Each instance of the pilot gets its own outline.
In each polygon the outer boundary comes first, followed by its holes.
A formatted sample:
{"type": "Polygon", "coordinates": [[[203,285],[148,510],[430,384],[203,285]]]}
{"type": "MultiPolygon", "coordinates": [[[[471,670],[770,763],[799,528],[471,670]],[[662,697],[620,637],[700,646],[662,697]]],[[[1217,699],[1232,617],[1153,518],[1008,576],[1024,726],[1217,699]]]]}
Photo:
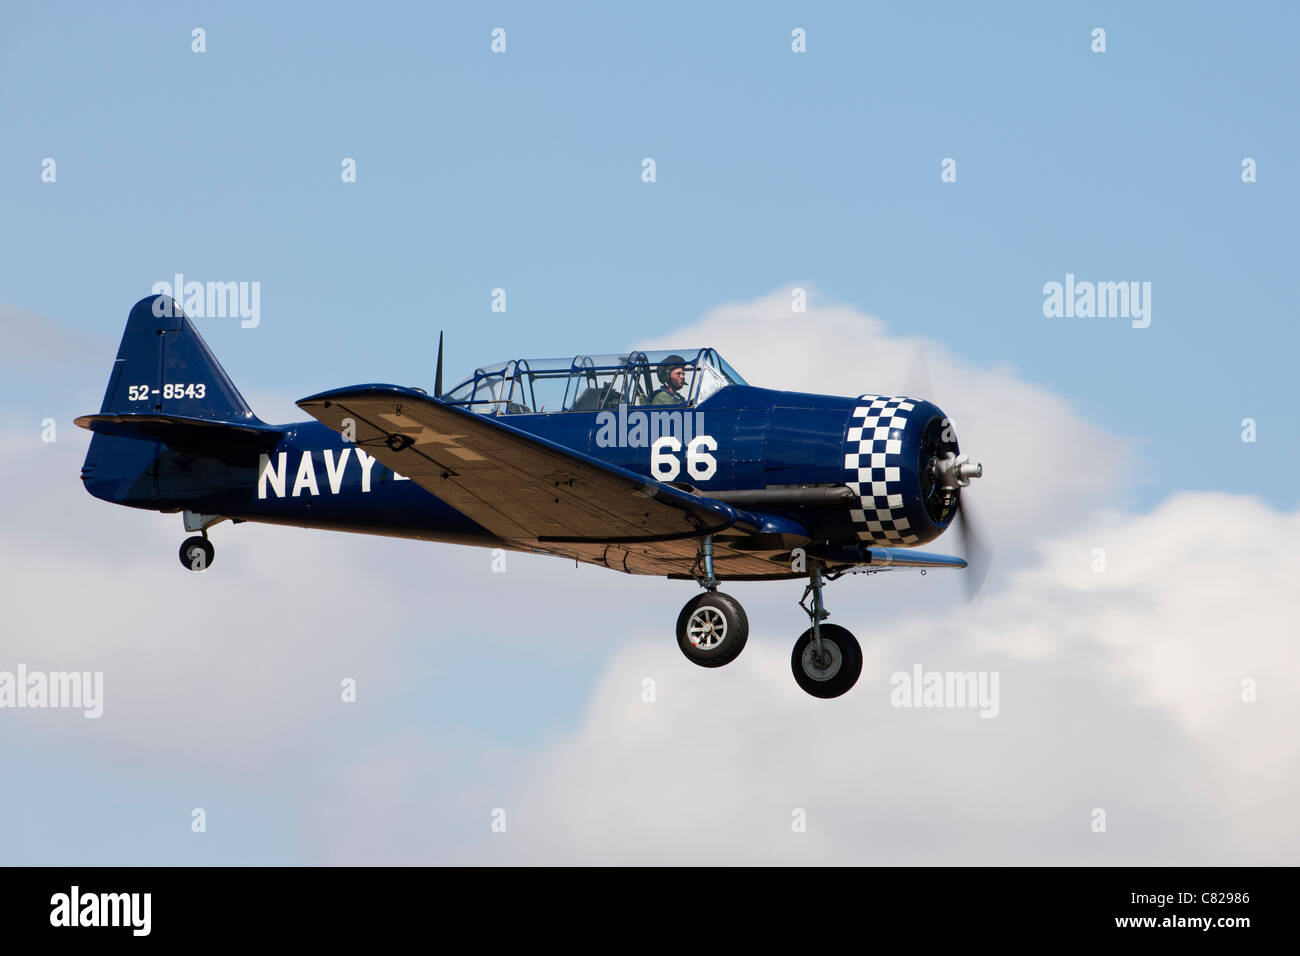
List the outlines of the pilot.
{"type": "Polygon", "coordinates": [[[684,359],[678,355],[674,354],[667,357],[659,366],[658,376],[662,386],[652,394],[650,405],[683,405],[687,402],[682,392],[685,385],[684,359]]]}

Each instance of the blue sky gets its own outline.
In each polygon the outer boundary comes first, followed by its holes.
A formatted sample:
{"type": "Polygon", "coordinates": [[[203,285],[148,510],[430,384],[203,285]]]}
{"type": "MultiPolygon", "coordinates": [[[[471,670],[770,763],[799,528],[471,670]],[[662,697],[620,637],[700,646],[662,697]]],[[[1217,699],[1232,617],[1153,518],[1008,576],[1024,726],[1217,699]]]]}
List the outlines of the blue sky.
{"type": "MultiPolygon", "coordinates": [[[[97,411],[126,312],[158,280],[260,281],[262,317],[255,330],[230,319],[200,319],[201,333],[244,393],[280,401],[362,381],[431,384],[439,329],[447,330],[449,384],[477,365],[528,355],[616,352],[689,328],[718,307],[804,284],[817,299],[880,318],[893,338],[922,337],[977,369],[1001,369],[1066,401],[1089,426],[1136,445],[1139,461],[1108,499],[1148,513],[1180,492],[1200,490],[1259,496],[1274,510],[1296,507],[1300,428],[1292,408],[1300,294],[1294,281],[1298,203],[1295,42],[1300,16],[1293,4],[606,4],[122,5],[5,2],[0,20],[0,302],[45,324],[90,337],[75,350],[42,348],[19,330],[0,388],[10,431],[97,411]],[[1086,280],[1151,282],[1152,321],[1044,318],[1042,286],[1069,273],[1086,280]],[[492,28],[507,30],[507,53],[489,52],[492,28]],[[343,158],[356,158],[358,182],[339,181],[343,158]],[[957,159],[957,183],[939,182],[944,158],[957,159]],[[1107,30],[1107,52],[1089,51],[1092,28],[1107,30]],[[1240,421],[1257,419],[1258,442],[1242,443],[1240,421]],[[792,28],[807,30],[807,53],[790,51],[792,28]],[[1242,158],[1257,160],[1258,182],[1241,182],[1242,158]],[[205,28],[207,53],[190,52],[192,28],[205,28]],[[657,182],[641,182],[642,158],[656,159],[657,182]],[[57,182],[40,181],[43,158],[57,160],[57,182]],[[489,310],[495,287],[507,289],[507,312],[489,310]]],[[[450,779],[474,780],[483,752],[522,753],[582,718],[615,649],[582,662],[506,647],[514,708],[493,706],[465,670],[437,697],[408,685],[366,727],[403,736],[415,714],[452,753],[450,779]]],[[[48,769],[61,814],[83,821],[102,861],[293,862],[304,848],[278,835],[308,796],[294,788],[269,803],[231,801],[244,836],[202,857],[124,838],[111,824],[120,811],[144,831],[164,825],[137,796],[221,792],[217,770],[101,770],[108,803],[81,804],[71,795],[79,755],[48,769]]],[[[446,660],[411,637],[388,652],[432,681],[446,660]]],[[[836,349],[793,317],[772,350],[836,349]]],[[[357,550],[379,568],[413,546],[351,540],[328,553],[357,550]]],[[[1093,468],[1063,437],[1035,449],[1069,471],[1093,468]]],[[[39,771],[41,747],[9,740],[7,757],[39,771]]],[[[101,528],[128,536],[142,517],[122,511],[101,528]]],[[[108,506],[80,499],[48,506],[82,516],[108,506]]],[[[45,804],[33,793],[0,799],[35,813],[45,804]]],[[[330,778],[332,763],[304,760],[306,779],[330,778]]],[[[23,862],[40,861],[39,835],[16,851],[23,862]]],[[[696,342],[735,357],[742,325],[732,341],[696,342]]],[[[1008,407],[998,427],[1015,431],[1022,408],[1008,407]]],[[[346,752],[366,752],[368,735],[354,730],[346,752]]],[[[424,624],[396,616],[388,622],[413,634],[424,624]]],[[[940,405],[955,386],[935,377],[940,405]]],[[[866,374],[850,391],[877,388],[866,374]]],[[[438,568],[472,559],[438,556],[438,568]]]]}
{"type": "MultiPolygon", "coordinates": [[[[970,5],[677,7],[384,5],[296,10],[252,4],[114,8],[16,3],[1,12],[4,232],[0,245],[6,300],[115,340],[129,305],[171,274],[263,282],[263,326],[247,332],[209,322],[203,331],[240,384],[302,393],[359,380],[429,381],[438,328],[449,330],[449,377],[507,356],[619,350],[692,321],[712,306],[799,282],[884,319],[896,333],[940,339],[970,361],[1006,364],[1064,394],[1106,428],[1146,441],[1152,502],[1175,487],[1226,487],[1290,504],[1296,491],[1271,476],[1295,471],[1299,432],[1288,410],[1299,298],[1291,279],[1297,197],[1290,39],[1300,19],[1292,5],[970,5]],[[1045,320],[1040,287],[1073,271],[1081,279],[1151,281],[1153,325],[1138,331],[1117,320],[1045,320]],[[1260,443],[1241,449],[1239,420],[1258,419],[1260,443]],[[507,28],[507,53],[489,53],[489,30],[507,28]],[[808,53],[790,52],[791,26],[808,30],[808,53]],[[939,161],[957,159],[958,183],[940,184],[939,161]],[[40,183],[40,159],[57,159],[58,183],[40,183]],[[342,157],[358,160],[358,183],[340,183],[342,157]],[[1088,50],[1093,26],[1108,30],[1105,55],[1088,50]],[[1259,182],[1240,182],[1242,157],[1257,159],[1259,182]],[[207,29],[207,53],[190,52],[189,30],[207,29]],[[507,289],[508,312],[489,312],[492,288],[507,289]],[[641,183],[640,160],[656,158],[658,182],[641,183]],[[1214,474],[1188,463],[1241,461],[1214,474]]],[[[77,411],[91,411],[103,383],[86,382],[77,411]]]]}

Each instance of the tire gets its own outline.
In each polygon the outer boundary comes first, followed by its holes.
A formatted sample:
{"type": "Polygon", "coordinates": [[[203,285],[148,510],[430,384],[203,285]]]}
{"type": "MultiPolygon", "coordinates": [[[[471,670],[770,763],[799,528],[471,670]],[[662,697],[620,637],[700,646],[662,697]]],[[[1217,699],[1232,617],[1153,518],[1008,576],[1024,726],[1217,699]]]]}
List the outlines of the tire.
{"type": "Polygon", "coordinates": [[[183,541],[179,550],[179,558],[182,566],[191,571],[201,572],[211,566],[215,552],[214,546],[206,538],[199,536],[192,536],[183,541]]]}
{"type": "Polygon", "coordinates": [[[690,661],[702,667],[720,667],[734,660],[744,648],[748,635],[748,621],[743,607],[731,596],[721,592],[706,592],[695,597],[684,606],[677,621],[677,636],[679,647],[690,661]]]}
{"type": "Polygon", "coordinates": [[[825,699],[841,696],[853,687],[860,675],[863,661],[859,643],[848,629],[832,624],[820,624],[820,634],[824,652],[832,658],[824,668],[818,668],[813,657],[813,632],[811,628],[804,632],[795,643],[791,660],[794,677],[800,688],[812,696],[825,699]]]}

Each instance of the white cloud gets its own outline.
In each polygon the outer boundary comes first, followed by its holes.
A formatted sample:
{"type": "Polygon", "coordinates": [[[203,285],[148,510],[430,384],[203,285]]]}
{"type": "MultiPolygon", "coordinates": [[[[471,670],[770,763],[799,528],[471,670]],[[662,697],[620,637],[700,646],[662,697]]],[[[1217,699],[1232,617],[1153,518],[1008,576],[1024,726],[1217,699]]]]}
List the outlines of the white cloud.
{"type": "MultiPolygon", "coordinates": [[[[105,714],[100,720],[78,725],[59,724],[60,732],[94,739],[100,747],[121,748],[161,761],[212,761],[254,766],[291,746],[296,733],[338,702],[339,681],[358,670],[380,682],[391,644],[383,627],[360,634],[339,620],[338,603],[356,597],[349,591],[361,578],[382,609],[393,602],[382,581],[363,573],[363,555],[332,536],[243,525],[237,534],[225,534],[230,524],[213,529],[219,552],[213,568],[201,575],[183,571],[175,554],[184,535],[180,517],[111,507],[88,496],[76,475],[86,443],[83,433],[72,435],[16,458],[9,501],[16,506],[0,548],[7,586],[24,599],[9,603],[0,668],[22,662],[32,668],[104,671],[105,714]],[[365,655],[353,653],[364,640],[365,655]]],[[[13,711],[2,715],[38,734],[51,727],[49,714],[13,711]]]]}
{"type": "MultiPolygon", "coordinates": [[[[105,670],[105,717],[95,722],[8,711],[0,716],[66,764],[90,746],[158,776],[200,765],[290,806],[283,821],[310,859],[322,861],[981,862],[1293,862],[1299,846],[1288,818],[1299,794],[1296,745],[1295,559],[1286,551],[1298,519],[1239,496],[1178,496],[1148,516],[1121,512],[1128,444],[1093,428],[1058,397],[1003,370],[976,369],[926,342],[939,402],[987,473],[973,489],[1002,568],[975,606],[960,606],[955,575],[849,577],[826,592],[834,621],[857,632],[867,657],[861,682],[845,699],[816,702],[793,685],[788,650],[807,622],[794,606],[798,582],[728,586],[748,607],[753,637],[738,662],[713,672],[689,665],[674,645],[671,624],[694,587],[511,554],[506,575],[491,574],[486,551],[256,525],[216,528],[217,563],[201,577],[179,569],[180,519],[112,507],[88,497],[75,477],[87,436],[74,430],[45,447],[34,428],[0,439],[10,472],[0,552],[11,594],[1,665],[105,670]],[[1000,671],[1001,715],[988,721],[971,711],[899,711],[889,706],[889,675],[919,662],[930,669],[1000,671]],[[360,679],[358,710],[338,702],[339,680],[360,679]],[[509,811],[509,832],[491,835],[488,815],[498,805],[509,811]],[[1091,808],[1107,809],[1109,833],[1089,832],[1091,808]],[[1241,680],[1258,679],[1259,702],[1240,703],[1241,680]],[[807,810],[808,833],[790,832],[793,808],[807,810]],[[641,680],[657,680],[657,702],[641,702],[641,680]],[[1092,572],[1093,549],[1105,548],[1107,572],[1092,572]]],[[[816,308],[792,318],[784,291],[716,310],[666,344],[711,343],[756,384],[843,394],[900,391],[917,346],[849,307],[816,308]]]]}
{"type": "Polygon", "coordinates": [[[1300,795],[1300,669],[1295,652],[1297,601],[1286,583],[1300,574],[1300,560],[1288,546],[1300,529],[1300,519],[1232,496],[1183,495],[1147,516],[1133,516],[1050,542],[1045,562],[1016,574],[1007,590],[973,610],[917,608],[880,628],[869,618],[836,617],[857,631],[868,657],[858,687],[839,701],[818,702],[797,691],[789,671],[789,642],[762,637],[720,672],[694,668],[646,633],[610,663],[575,733],[534,755],[525,787],[511,799],[522,825],[498,847],[502,859],[518,862],[945,864],[998,863],[1294,863],[1300,844],[1291,818],[1300,795]],[[975,710],[897,710],[890,705],[890,675],[918,663],[928,670],[999,671],[1001,713],[983,720],[975,710]],[[1103,540],[1111,560],[1105,573],[1093,573],[1088,545],[1103,540]],[[1195,532],[1213,523],[1232,527],[1211,550],[1195,532]],[[658,677],[658,701],[642,703],[639,683],[646,674],[658,677]],[[1259,680],[1259,702],[1242,702],[1242,679],[1259,680]],[[1093,807],[1107,810],[1108,832],[1089,830],[1093,807]],[[807,812],[808,833],[790,832],[795,807],[807,812]]]}

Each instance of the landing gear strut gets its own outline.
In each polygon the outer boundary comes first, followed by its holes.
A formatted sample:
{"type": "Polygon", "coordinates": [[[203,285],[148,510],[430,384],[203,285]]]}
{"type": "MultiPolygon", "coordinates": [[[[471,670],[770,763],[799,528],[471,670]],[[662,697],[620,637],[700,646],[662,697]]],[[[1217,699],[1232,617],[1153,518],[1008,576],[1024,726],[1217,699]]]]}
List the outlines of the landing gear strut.
{"type": "Polygon", "coordinates": [[[841,696],[853,687],[861,673],[862,657],[860,646],[851,632],[840,626],[822,623],[830,614],[825,610],[822,598],[823,578],[819,567],[814,566],[810,573],[810,582],[798,604],[809,615],[812,626],[799,637],[792,652],[791,665],[795,680],[804,691],[813,696],[825,699],[841,696]],[[806,602],[811,594],[813,600],[810,608],[806,602]]]}
{"type": "Polygon", "coordinates": [[[719,667],[735,659],[744,648],[748,635],[748,621],[743,607],[733,597],[717,590],[718,582],[713,567],[713,543],[710,535],[703,540],[696,560],[695,579],[706,591],[689,601],[679,614],[676,628],[678,644],[687,659],[702,667],[719,667]]]}
{"type": "MultiPolygon", "coordinates": [[[[690,661],[702,667],[719,667],[735,659],[742,652],[748,637],[748,621],[744,609],[733,597],[717,590],[712,537],[704,537],[691,573],[704,592],[685,604],[679,615],[676,628],[679,647],[690,661]]],[[[791,659],[792,672],[799,686],[810,695],[825,699],[841,696],[853,687],[860,675],[863,661],[860,647],[854,636],[845,628],[824,622],[829,615],[824,606],[822,590],[826,582],[820,566],[814,565],[810,572],[810,582],[799,602],[813,625],[796,640],[791,659]]]]}

